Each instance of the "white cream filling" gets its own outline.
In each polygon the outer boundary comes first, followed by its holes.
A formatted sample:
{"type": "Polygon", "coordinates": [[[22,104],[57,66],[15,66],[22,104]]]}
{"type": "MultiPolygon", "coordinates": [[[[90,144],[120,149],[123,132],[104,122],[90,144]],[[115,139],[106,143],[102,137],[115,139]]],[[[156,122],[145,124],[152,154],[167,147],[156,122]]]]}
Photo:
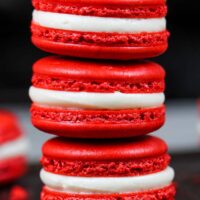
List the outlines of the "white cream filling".
{"type": "Polygon", "coordinates": [[[8,159],[13,157],[20,156],[26,156],[27,154],[28,146],[28,142],[26,138],[22,137],[21,138],[8,142],[7,142],[4,144],[0,145],[0,160],[8,159]]]}
{"type": "Polygon", "coordinates": [[[47,172],[42,168],[40,175],[42,181],[48,188],[62,192],[73,193],[122,193],[137,192],[163,188],[171,184],[174,178],[174,171],[171,167],[167,167],[166,169],[160,172],[152,174],[140,176],[132,177],[78,177],[59,175],[47,172]]]}
{"type": "Polygon", "coordinates": [[[107,32],[126,33],[130,33],[153,32],[157,32],[166,30],[166,18],[150,18],[146,19],[124,18],[101,17],[85,16],[69,14],[56,13],[50,12],[46,12],[37,10],[33,10],[33,22],[41,26],[51,28],[63,30],[79,31],[88,32],[107,32]]]}
{"type": "Polygon", "coordinates": [[[163,93],[139,94],[140,93],[134,94],[130,94],[117,92],[113,93],[105,93],[75,92],[59,91],[43,89],[37,88],[32,86],[29,91],[30,99],[35,103],[39,105],[55,107],[60,107],[68,109],[72,108],[81,109],[113,109],[111,110],[124,109],[144,108],[153,107],[158,107],[164,103],[165,97],[163,93]]]}

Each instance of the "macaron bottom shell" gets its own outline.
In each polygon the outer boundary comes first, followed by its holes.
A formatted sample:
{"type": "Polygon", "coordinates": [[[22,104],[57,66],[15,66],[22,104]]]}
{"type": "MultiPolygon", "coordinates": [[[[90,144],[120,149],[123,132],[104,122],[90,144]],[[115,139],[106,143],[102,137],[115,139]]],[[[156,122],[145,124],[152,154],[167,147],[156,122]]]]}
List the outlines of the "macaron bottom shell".
{"type": "Polygon", "coordinates": [[[136,109],[131,110],[109,111],[97,111],[73,110],[75,111],[68,110],[51,108],[41,107],[33,104],[31,109],[32,117],[32,122],[35,127],[45,132],[56,135],[65,137],[80,138],[122,138],[133,137],[147,134],[156,130],[160,128],[164,124],[165,120],[165,105],[157,108],[136,109]]]}
{"type": "Polygon", "coordinates": [[[168,44],[158,45],[159,46],[139,47],[110,47],[91,45],[84,45],[65,43],[61,43],[46,40],[36,37],[32,37],[32,41],[35,46],[42,50],[47,52],[65,56],[78,57],[83,58],[102,59],[107,60],[105,59],[118,60],[133,60],[138,59],[149,58],[158,56],[162,54],[167,50],[168,46],[168,44]]]}
{"type": "Polygon", "coordinates": [[[122,200],[129,200],[127,199],[136,200],[146,199],[151,200],[174,200],[176,191],[175,190],[175,184],[172,183],[172,184],[166,187],[160,189],[147,191],[135,193],[109,194],[73,194],[54,191],[46,187],[43,188],[41,195],[41,200],[47,200],[51,199],[58,200],[68,200],[66,199],[75,200],[122,200]]]}

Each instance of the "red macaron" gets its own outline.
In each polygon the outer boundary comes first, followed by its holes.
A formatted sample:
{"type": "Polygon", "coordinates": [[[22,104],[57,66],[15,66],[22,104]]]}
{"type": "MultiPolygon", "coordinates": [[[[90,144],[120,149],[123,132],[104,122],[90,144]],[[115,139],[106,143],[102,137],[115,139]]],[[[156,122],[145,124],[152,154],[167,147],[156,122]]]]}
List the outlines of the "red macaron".
{"type": "Polygon", "coordinates": [[[26,141],[23,136],[20,129],[18,120],[16,118],[12,113],[5,111],[0,111],[0,122],[1,120],[0,127],[0,185],[5,184],[9,182],[17,179],[22,176],[25,172],[27,167],[26,157],[26,153],[25,153],[27,145],[26,141]]]}
{"type": "Polygon", "coordinates": [[[132,62],[109,62],[66,59],[61,57],[51,56],[42,59],[35,63],[33,69],[32,86],[29,91],[33,104],[31,108],[32,124],[43,131],[65,137],[84,138],[115,138],[130,137],[147,134],[158,129],[164,124],[165,119],[164,92],[165,84],[165,72],[162,67],[155,63],[146,61],[132,62]]]}
{"type": "Polygon", "coordinates": [[[166,29],[166,24],[165,17],[167,13],[166,0],[141,0],[128,0],[124,1],[120,0],[83,0],[79,1],[75,0],[33,0],[33,5],[35,9],[33,15],[33,19],[31,27],[32,33],[32,41],[36,46],[45,51],[61,55],[89,58],[124,60],[145,58],[158,56],[167,50],[169,33],[166,29]]]}
{"type": "Polygon", "coordinates": [[[137,200],[141,199],[156,200],[165,200],[163,199],[173,200],[175,193],[175,187],[173,183],[174,174],[173,169],[168,166],[170,162],[170,157],[167,151],[167,146],[165,142],[158,138],[150,136],[145,136],[135,139],[127,139],[107,141],[103,140],[89,140],[91,141],[72,140],[60,138],[55,138],[48,141],[43,145],[42,151],[43,155],[41,161],[43,168],[41,172],[41,178],[45,185],[42,192],[41,197],[42,200],[51,199],[55,198],[76,200],[81,199],[99,199],[107,200],[128,199],[137,200]]]}

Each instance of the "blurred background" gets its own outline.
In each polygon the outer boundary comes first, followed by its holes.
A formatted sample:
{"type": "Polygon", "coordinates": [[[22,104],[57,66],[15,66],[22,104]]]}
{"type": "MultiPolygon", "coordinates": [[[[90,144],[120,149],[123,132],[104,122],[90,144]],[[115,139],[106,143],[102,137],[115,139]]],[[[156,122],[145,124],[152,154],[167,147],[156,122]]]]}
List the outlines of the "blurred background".
{"type": "MultiPolygon", "coordinates": [[[[163,65],[167,72],[167,87],[166,92],[168,111],[167,122],[164,128],[159,130],[160,136],[166,140],[169,144],[171,152],[187,152],[196,151],[198,147],[198,138],[197,127],[198,119],[196,102],[200,92],[200,67],[198,62],[200,54],[200,27],[197,22],[200,16],[199,7],[196,3],[188,5],[187,1],[179,0],[174,1],[169,1],[168,27],[171,33],[168,52],[162,56],[153,60],[163,65]]],[[[40,153],[40,146],[47,138],[47,134],[39,134],[39,131],[33,128],[29,121],[29,108],[30,102],[28,96],[28,89],[30,84],[32,69],[32,64],[38,59],[46,55],[45,53],[35,48],[30,41],[29,25],[31,20],[31,15],[32,9],[30,0],[22,0],[18,1],[12,0],[0,1],[0,42],[1,46],[0,51],[0,107],[6,108],[17,113],[22,122],[25,133],[29,136],[36,151],[30,153],[30,160],[34,161],[38,160],[40,153]]]]}

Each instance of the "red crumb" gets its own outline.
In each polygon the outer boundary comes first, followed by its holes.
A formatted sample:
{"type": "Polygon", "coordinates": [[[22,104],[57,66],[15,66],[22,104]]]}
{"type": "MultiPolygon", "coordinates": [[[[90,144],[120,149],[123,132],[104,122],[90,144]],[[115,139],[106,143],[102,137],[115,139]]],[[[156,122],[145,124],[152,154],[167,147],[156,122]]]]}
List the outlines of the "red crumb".
{"type": "Polygon", "coordinates": [[[9,196],[9,200],[28,200],[28,195],[29,197],[27,190],[26,192],[25,188],[22,187],[17,185],[18,186],[14,186],[11,191],[9,196]]]}

